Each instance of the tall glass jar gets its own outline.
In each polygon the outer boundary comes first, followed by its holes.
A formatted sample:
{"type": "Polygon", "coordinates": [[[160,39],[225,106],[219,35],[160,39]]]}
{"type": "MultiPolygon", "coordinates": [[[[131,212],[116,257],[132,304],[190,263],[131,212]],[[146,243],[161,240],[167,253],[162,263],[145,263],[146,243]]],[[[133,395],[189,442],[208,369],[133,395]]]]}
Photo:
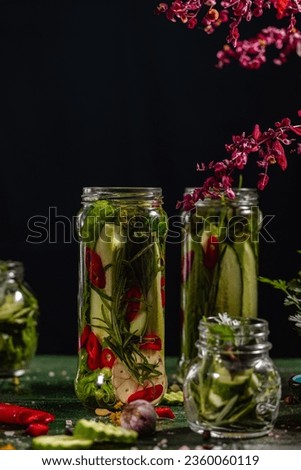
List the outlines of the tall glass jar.
{"type": "Polygon", "coordinates": [[[281,392],[281,382],[279,374],[273,362],[269,356],[271,345],[268,341],[268,323],[262,319],[231,317],[225,314],[200,321],[199,327],[198,356],[190,366],[184,382],[184,405],[189,427],[198,434],[208,430],[213,437],[249,438],[263,436],[272,430],[278,414],[281,392]]]}
{"type": "Polygon", "coordinates": [[[37,323],[39,311],[38,301],[31,289],[24,280],[24,265],[19,261],[0,261],[0,378],[13,377],[17,377],[24,374],[37,349],[38,337],[37,323]]]}
{"type": "Polygon", "coordinates": [[[102,187],[90,187],[83,190],[82,200],[83,206],[78,217],[78,230],[80,242],[79,275],[79,293],[78,297],[79,311],[78,321],[79,333],[78,367],[75,383],[75,390],[78,398],[89,408],[102,407],[111,408],[118,403],[125,404],[137,399],[144,399],[155,404],[159,402],[165,392],[167,384],[164,353],[165,261],[165,246],[167,231],[167,216],[162,207],[162,188],[102,187]]]}
{"type": "MultiPolygon", "coordinates": [[[[183,231],[182,244],[181,308],[183,321],[182,326],[181,353],[179,364],[179,379],[183,378],[190,361],[197,355],[196,343],[198,336],[198,324],[201,319],[218,313],[227,312],[232,316],[257,317],[257,288],[259,232],[261,221],[261,213],[258,207],[258,194],[256,189],[250,188],[235,189],[236,197],[233,201],[226,198],[199,200],[193,212],[182,212],[183,231]]],[[[186,188],[185,193],[191,193],[194,188],[186,188]]]]}

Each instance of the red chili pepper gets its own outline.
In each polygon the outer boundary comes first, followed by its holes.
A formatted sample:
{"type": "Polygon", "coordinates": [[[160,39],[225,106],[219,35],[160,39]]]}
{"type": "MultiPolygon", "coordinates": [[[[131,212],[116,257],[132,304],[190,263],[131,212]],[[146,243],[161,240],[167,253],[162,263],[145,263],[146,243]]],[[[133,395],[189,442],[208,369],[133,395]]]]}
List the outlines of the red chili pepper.
{"type": "Polygon", "coordinates": [[[87,343],[91,332],[91,329],[89,325],[86,325],[84,329],[81,334],[79,342],[79,349],[80,349],[86,346],[87,343]]]}
{"type": "Polygon", "coordinates": [[[163,275],[161,278],[161,300],[162,308],[166,307],[165,306],[166,301],[165,303],[166,298],[165,293],[165,278],[163,275]]]}
{"type": "Polygon", "coordinates": [[[142,390],[136,392],[132,394],[128,397],[128,403],[129,403],[136,400],[143,399],[147,401],[151,402],[158,398],[163,392],[163,387],[160,383],[156,385],[151,387],[148,387],[142,390]]]}
{"type": "Polygon", "coordinates": [[[175,415],[171,409],[172,408],[166,407],[155,407],[155,410],[157,414],[160,418],[165,418],[174,419],[175,417],[175,415]]]}
{"type": "Polygon", "coordinates": [[[135,286],[131,288],[126,292],[125,299],[127,303],[126,314],[126,319],[128,322],[132,322],[136,317],[139,311],[140,307],[142,293],[139,287],[135,286]]]}
{"type": "Polygon", "coordinates": [[[184,284],[187,280],[190,272],[191,271],[195,253],[193,252],[195,251],[188,251],[182,258],[182,270],[181,268],[182,276],[182,281],[184,284]]]}
{"type": "Polygon", "coordinates": [[[112,368],[114,363],[116,359],[115,355],[113,353],[109,348],[106,348],[102,350],[100,357],[101,368],[105,367],[112,368]]]}
{"type": "Polygon", "coordinates": [[[90,332],[89,338],[88,338],[86,346],[86,350],[88,355],[87,361],[88,367],[92,370],[94,370],[98,368],[101,368],[101,356],[102,348],[97,337],[96,336],[93,332],[90,332]]]}
{"type": "Polygon", "coordinates": [[[162,343],[160,337],[154,334],[150,333],[143,336],[142,341],[142,342],[139,346],[140,349],[145,350],[161,350],[162,348],[162,343]]]}
{"type": "Polygon", "coordinates": [[[212,235],[208,238],[205,251],[204,262],[204,266],[209,269],[212,270],[215,266],[217,262],[219,255],[219,241],[217,237],[213,235],[212,235]]]}
{"type": "Polygon", "coordinates": [[[88,247],[86,249],[86,265],[90,282],[96,287],[101,288],[101,289],[105,287],[106,283],[105,270],[104,270],[100,256],[94,251],[88,247]]]}
{"type": "Polygon", "coordinates": [[[34,437],[47,434],[49,430],[49,428],[47,424],[39,423],[34,423],[29,425],[25,432],[31,436],[34,437]]]}
{"type": "Polygon", "coordinates": [[[43,411],[29,408],[12,404],[6,403],[0,403],[0,422],[6,424],[26,425],[28,426],[33,423],[39,423],[46,424],[54,421],[55,417],[53,414],[43,411]]]}

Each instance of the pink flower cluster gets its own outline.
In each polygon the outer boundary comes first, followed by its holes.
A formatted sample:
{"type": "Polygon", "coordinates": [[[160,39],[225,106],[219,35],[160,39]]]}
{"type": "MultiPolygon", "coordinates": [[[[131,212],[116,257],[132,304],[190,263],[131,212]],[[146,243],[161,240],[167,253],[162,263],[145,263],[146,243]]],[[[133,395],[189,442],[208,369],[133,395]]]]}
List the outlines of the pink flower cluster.
{"type": "Polygon", "coordinates": [[[278,28],[271,26],[264,29],[254,38],[248,40],[238,41],[236,48],[226,45],[217,54],[218,61],[216,66],[221,69],[226,65],[230,64],[231,60],[236,60],[244,68],[253,70],[258,69],[267,61],[266,54],[267,50],[270,46],[274,46],[279,53],[277,57],[272,60],[277,65],[281,65],[285,63],[289,55],[296,52],[301,57],[301,32],[295,28],[291,29],[278,28]]]}
{"type": "Polygon", "coordinates": [[[266,60],[266,47],[273,45],[280,51],[279,57],[273,61],[280,66],[286,61],[287,56],[296,51],[301,55],[301,34],[296,25],[296,14],[301,13],[301,0],[219,0],[174,0],[169,4],[165,2],[159,4],[156,9],[157,14],[165,14],[168,20],[175,22],[179,20],[191,29],[200,24],[207,34],[211,34],[223,23],[228,23],[229,32],[226,38],[227,44],[223,50],[218,52],[218,67],[220,68],[229,63],[231,59],[238,60],[243,67],[251,69],[259,68],[266,60]],[[262,30],[256,37],[249,40],[238,41],[240,37],[239,26],[242,21],[251,21],[253,17],[261,17],[267,10],[275,9],[276,19],[280,20],[288,16],[290,22],[287,28],[268,27],[262,30]]]}
{"type": "MultiPolygon", "coordinates": [[[[211,161],[207,166],[203,163],[197,166],[197,171],[205,171],[209,170],[212,174],[206,178],[202,186],[194,190],[192,194],[186,194],[183,200],[177,203],[177,208],[182,208],[185,210],[191,210],[199,199],[203,200],[206,196],[212,199],[220,198],[222,194],[231,199],[235,199],[235,193],[233,189],[233,174],[235,170],[243,171],[247,163],[251,154],[255,154],[257,159],[257,165],[260,170],[258,178],[257,186],[259,190],[263,190],[269,182],[269,178],[268,171],[270,166],[276,164],[284,171],[287,167],[287,156],[286,148],[290,146],[289,153],[294,153],[301,154],[301,143],[297,143],[296,136],[301,136],[301,124],[297,125],[292,124],[290,118],[284,118],[280,122],[276,122],[274,127],[262,132],[258,124],[256,124],[253,131],[250,135],[246,136],[245,131],[240,135],[233,135],[231,144],[226,144],[225,148],[230,157],[218,162],[211,161]]],[[[301,118],[301,110],[297,113],[301,118]]]]}

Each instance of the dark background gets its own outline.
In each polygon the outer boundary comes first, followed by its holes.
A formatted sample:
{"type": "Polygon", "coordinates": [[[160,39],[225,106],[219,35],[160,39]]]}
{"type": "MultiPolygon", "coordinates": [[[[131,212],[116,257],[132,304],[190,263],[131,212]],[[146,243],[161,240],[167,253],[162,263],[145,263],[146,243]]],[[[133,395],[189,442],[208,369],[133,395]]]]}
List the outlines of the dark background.
{"type": "MultiPolygon", "coordinates": [[[[224,145],[231,142],[232,134],[250,133],[257,122],[264,129],[283,117],[290,116],[295,122],[300,105],[301,59],[294,55],[283,67],[277,67],[270,62],[257,71],[242,70],[236,63],[223,70],[215,69],[216,53],[225,42],[226,28],[222,27],[210,37],[199,29],[191,31],[181,24],[174,24],[153,13],[157,0],[78,0],[54,2],[0,0],[0,142],[1,202],[0,259],[20,259],[25,265],[27,280],[41,301],[39,353],[56,353],[77,354],[77,278],[78,246],[76,240],[70,240],[67,218],[71,220],[80,208],[81,193],[83,186],[159,186],[163,189],[165,209],[170,217],[179,213],[175,207],[185,187],[201,185],[201,174],[196,172],[196,162],[226,158],[224,145]],[[28,220],[37,215],[49,217],[49,207],[56,208],[56,215],[49,223],[51,239],[39,244],[28,244],[28,220]],[[53,237],[56,223],[58,238],[53,237]]],[[[291,156],[286,173],[272,167],[270,184],[260,195],[260,206],[264,214],[276,215],[268,227],[276,243],[260,243],[260,275],[288,279],[296,274],[300,266],[300,256],[297,252],[301,247],[297,225],[300,221],[300,158],[291,156]]],[[[283,306],[283,295],[269,286],[260,284],[259,315],[269,320],[274,356],[300,357],[300,340],[288,320],[289,309],[283,306]]],[[[180,341],[179,312],[180,244],[167,244],[166,327],[166,353],[178,355],[180,341]]],[[[255,168],[251,164],[244,176],[244,186],[256,186],[255,168]]],[[[255,19],[243,29],[245,36],[253,35],[265,21],[255,19]]]]}

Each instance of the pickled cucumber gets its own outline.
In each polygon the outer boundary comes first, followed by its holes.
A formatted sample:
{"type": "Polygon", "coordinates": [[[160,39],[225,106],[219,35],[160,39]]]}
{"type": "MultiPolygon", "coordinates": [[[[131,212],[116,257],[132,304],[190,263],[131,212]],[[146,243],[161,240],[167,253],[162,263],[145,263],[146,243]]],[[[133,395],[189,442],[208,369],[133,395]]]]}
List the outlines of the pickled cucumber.
{"type": "Polygon", "coordinates": [[[231,316],[241,316],[242,300],[242,279],[240,263],[236,252],[229,244],[225,248],[223,256],[220,265],[219,279],[215,307],[215,313],[227,312],[231,316]]]}
{"type": "Polygon", "coordinates": [[[257,288],[258,290],[257,281],[257,269],[255,255],[253,251],[252,247],[248,240],[242,243],[235,243],[234,248],[238,256],[241,268],[242,282],[242,296],[241,315],[245,317],[257,317],[257,288]]]}

